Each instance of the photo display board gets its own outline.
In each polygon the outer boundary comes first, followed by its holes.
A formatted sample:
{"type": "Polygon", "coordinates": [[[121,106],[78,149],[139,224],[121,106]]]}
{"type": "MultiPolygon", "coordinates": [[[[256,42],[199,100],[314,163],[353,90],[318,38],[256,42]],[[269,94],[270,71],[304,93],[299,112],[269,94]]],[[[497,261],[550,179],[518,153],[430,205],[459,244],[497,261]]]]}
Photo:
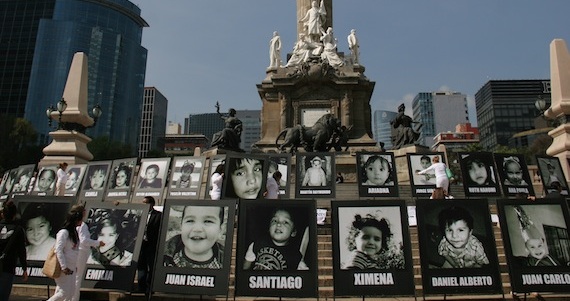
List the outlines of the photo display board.
{"type": "Polygon", "coordinates": [[[493,154],[489,152],[472,152],[470,153],[459,153],[460,164],[461,168],[465,195],[469,197],[474,196],[499,196],[501,193],[497,178],[493,156],[493,154]]]}
{"type": "Polygon", "coordinates": [[[494,154],[495,159],[502,188],[503,188],[503,194],[508,197],[513,197],[519,194],[534,195],[534,191],[528,168],[523,155],[511,154],[494,154]]]}
{"type": "Polygon", "coordinates": [[[66,171],[68,174],[68,178],[65,185],[65,191],[64,196],[76,196],[80,189],[83,178],[86,170],[87,164],[78,164],[76,165],[69,165],[66,171]]]}
{"type": "Polygon", "coordinates": [[[297,297],[308,298],[318,296],[317,261],[316,209],[314,200],[259,200],[240,201],[237,252],[236,250],[235,287],[237,296],[297,297]]]}
{"type": "MultiPolygon", "coordinates": [[[[36,179],[34,183],[34,187],[31,193],[32,195],[43,196],[50,196],[54,194],[56,179],[57,181],[57,166],[43,166],[38,172],[36,179]]],[[[17,171],[14,174],[12,185],[14,184],[17,171]]]]}
{"type": "Polygon", "coordinates": [[[568,234],[569,218],[567,203],[560,199],[539,199],[535,201],[521,200],[498,200],[499,215],[505,250],[508,264],[512,290],[520,293],[535,292],[568,292],[570,280],[570,239],[568,234]]]}
{"type": "Polygon", "coordinates": [[[295,198],[335,198],[335,181],[336,177],[335,164],[335,158],[334,153],[301,153],[296,155],[296,185],[295,198]]]}
{"type": "Polygon", "coordinates": [[[398,197],[398,192],[397,175],[395,167],[395,162],[393,153],[370,152],[357,152],[356,156],[357,162],[357,177],[360,197],[398,197]]]}
{"type": "Polygon", "coordinates": [[[200,190],[202,182],[202,177],[204,169],[206,157],[175,157],[173,161],[170,180],[169,183],[168,198],[177,199],[198,199],[200,196],[200,190]]]}
{"type": "Polygon", "coordinates": [[[167,199],[164,206],[160,241],[153,279],[153,291],[159,292],[170,293],[200,295],[226,295],[228,291],[233,241],[236,204],[235,200],[220,200],[213,202],[209,200],[189,200],[167,199]]]}
{"type": "Polygon", "coordinates": [[[333,262],[334,292],[335,296],[378,296],[401,295],[413,295],[415,290],[410,236],[409,234],[407,210],[404,201],[383,201],[381,205],[374,201],[332,201],[333,262]]]}
{"type": "Polygon", "coordinates": [[[223,169],[222,167],[222,172],[225,172],[225,165],[226,155],[217,155],[213,157],[210,157],[208,161],[209,161],[208,172],[205,176],[206,178],[206,190],[204,194],[204,198],[207,199],[211,199],[211,197],[210,193],[212,189],[212,187],[211,178],[214,173],[216,169],[219,165],[224,164],[223,169]]]}
{"type": "Polygon", "coordinates": [[[560,183],[562,189],[560,194],[567,196],[569,195],[568,185],[563,172],[560,161],[557,157],[537,156],[537,163],[541,178],[544,189],[548,193],[553,191],[556,189],[551,188],[552,183],[556,182],[560,183]]]}
{"type": "Polygon", "coordinates": [[[155,198],[156,202],[160,204],[163,197],[164,186],[167,179],[171,158],[153,158],[149,159],[142,159],[140,165],[139,174],[137,178],[134,196],[137,200],[147,196],[151,196],[155,198]]]}
{"type": "Polygon", "coordinates": [[[133,176],[137,162],[137,158],[128,158],[124,159],[120,159],[114,160],[110,171],[105,200],[107,201],[118,200],[129,200],[130,198],[133,176]]]}
{"type": "Polygon", "coordinates": [[[0,187],[0,200],[6,200],[10,196],[10,192],[14,183],[17,171],[17,169],[13,169],[5,171],[2,177],[2,183],[0,187]]]}
{"type": "Polygon", "coordinates": [[[91,249],[81,287],[90,288],[115,289],[119,290],[130,291],[132,286],[135,274],[149,209],[149,204],[116,204],[103,202],[99,203],[91,202],[86,205],[86,222],[92,239],[105,242],[105,246],[91,249]]]}
{"type": "Polygon", "coordinates": [[[432,165],[432,161],[435,156],[439,157],[441,163],[445,163],[445,158],[442,152],[438,152],[436,153],[426,153],[416,154],[408,153],[407,156],[409,176],[411,180],[412,188],[412,196],[417,197],[430,197],[436,185],[435,171],[429,171],[424,174],[419,174],[417,173],[428,168],[432,165]]]}
{"type": "Polygon", "coordinates": [[[268,157],[268,169],[267,173],[266,178],[272,177],[275,171],[280,171],[282,175],[281,180],[279,184],[279,195],[283,198],[288,198],[290,194],[291,172],[291,154],[269,154],[268,157]]]}
{"type": "Polygon", "coordinates": [[[94,162],[90,162],[88,163],[79,197],[81,201],[102,201],[105,195],[105,190],[107,182],[108,177],[110,172],[112,161],[98,161],[94,162]]]}
{"type": "Polygon", "coordinates": [[[416,209],[418,224],[418,231],[423,288],[426,294],[447,294],[500,293],[502,289],[498,260],[488,203],[486,199],[474,200],[433,200],[419,199],[416,204],[416,209]]]}
{"type": "Polygon", "coordinates": [[[222,189],[222,197],[230,199],[255,199],[262,198],[262,195],[265,190],[267,165],[268,157],[257,155],[232,153],[227,155],[225,163],[225,171],[222,189]]]}
{"type": "Polygon", "coordinates": [[[11,194],[13,198],[16,195],[24,195],[28,194],[29,187],[35,170],[35,164],[30,164],[28,165],[21,165],[17,170],[16,176],[12,187],[11,194]]]}
{"type": "Polygon", "coordinates": [[[26,246],[28,273],[28,281],[24,282],[22,278],[23,270],[21,266],[17,266],[15,276],[14,283],[37,284],[41,285],[54,284],[54,280],[47,277],[42,273],[42,268],[48,253],[55,243],[57,232],[61,229],[71,205],[69,199],[60,197],[50,196],[38,196],[18,195],[13,199],[21,216],[21,224],[25,231],[26,237],[26,246]]]}

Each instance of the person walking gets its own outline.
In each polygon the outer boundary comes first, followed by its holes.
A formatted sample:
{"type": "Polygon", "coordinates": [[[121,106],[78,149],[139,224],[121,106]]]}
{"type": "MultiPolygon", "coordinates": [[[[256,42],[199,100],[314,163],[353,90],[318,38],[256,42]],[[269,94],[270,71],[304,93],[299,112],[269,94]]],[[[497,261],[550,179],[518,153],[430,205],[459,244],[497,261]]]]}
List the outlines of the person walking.
{"type": "Polygon", "coordinates": [[[153,267],[157,250],[158,238],[159,238],[162,213],[154,209],[155,199],[151,196],[144,196],[143,203],[150,205],[147,223],[146,225],[140,252],[137,269],[138,277],[138,288],[140,292],[144,292],[147,297],[152,293],[150,289],[152,281],[153,271],[153,267]]]}
{"type": "Polygon", "coordinates": [[[17,215],[17,206],[11,201],[6,201],[4,205],[2,212],[3,219],[0,222],[0,256],[0,260],[2,263],[0,273],[0,301],[8,301],[11,293],[17,260],[19,260],[21,266],[24,272],[22,280],[27,281],[28,277],[27,269],[26,252],[25,244],[26,244],[24,228],[16,223],[15,219],[17,215]]]}
{"type": "Polygon", "coordinates": [[[440,162],[440,160],[439,156],[434,156],[432,159],[433,164],[431,165],[427,168],[423,170],[416,172],[418,174],[424,174],[430,171],[433,171],[435,175],[436,179],[436,187],[441,187],[445,191],[449,191],[449,179],[446,172],[447,167],[445,163],[440,162]]]}
{"type": "Polygon", "coordinates": [[[54,295],[46,301],[72,300],[75,288],[76,279],[74,274],[77,270],[77,261],[79,254],[79,248],[80,240],[76,228],[82,224],[83,212],[69,212],[67,215],[63,226],[58,232],[56,236],[56,241],[54,247],[58,262],[60,263],[62,271],[60,277],[55,279],[56,287],[54,295]]]}
{"type": "Polygon", "coordinates": [[[65,194],[65,186],[68,178],[68,174],[66,171],[68,164],[69,163],[64,162],[59,164],[59,167],[57,171],[56,192],[57,197],[58,196],[64,196],[65,194]]]}
{"type": "Polygon", "coordinates": [[[278,199],[279,197],[279,190],[280,186],[279,185],[282,175],[280,171],[275,171],[272,176],[273,177],[268,177],[266,185],[266,190],[264,194],[265,198],[268,199],[278,199]]]}

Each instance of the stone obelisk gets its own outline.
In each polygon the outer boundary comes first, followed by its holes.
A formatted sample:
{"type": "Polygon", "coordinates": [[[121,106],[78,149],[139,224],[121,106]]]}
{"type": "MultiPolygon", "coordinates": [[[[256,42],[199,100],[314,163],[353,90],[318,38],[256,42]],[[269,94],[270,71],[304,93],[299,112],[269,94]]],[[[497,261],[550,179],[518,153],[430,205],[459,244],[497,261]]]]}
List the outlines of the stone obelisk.
{"type": "MultiPolygon", "coordinates": [[[[64,90],[63,97],[67,103],[67,109],[62,113],[60,121],[58,111],[52,112],[51,118],[62,123],[70,124],[74,123],[84,127],[88,127],[94,124],[94,120],[87,114],[88,96],[88,59],[85,53],[79,52],[74,55],[64,90]]],[[[87,144],[92,140],[83,133],[75,130],[67,130],[59,129],[48,134],[53,138],[52,143],[43,149],[45,157],[40,160],[39,166],[54,165],[63,162],[70,164],[74,164],[85,163],[93,159],[93,156],[87,148],[87,144]]]]}
{"type": "Polygon", "coordinates": [[[554,39],[550,45],[550,59],[551,81],[551,107],[545,112],[545,116],[551,119],[557,119],[560,123],[560,125],[548,133],[553,138],[553,142],[547,150],[547,155],[558,157],[560,161],[565,174],[566,179],[570,178],[569,164],[570,154],[570,125],[569,121],[570,111],[570,54],[564,40],[560,39],[554,39]]]}

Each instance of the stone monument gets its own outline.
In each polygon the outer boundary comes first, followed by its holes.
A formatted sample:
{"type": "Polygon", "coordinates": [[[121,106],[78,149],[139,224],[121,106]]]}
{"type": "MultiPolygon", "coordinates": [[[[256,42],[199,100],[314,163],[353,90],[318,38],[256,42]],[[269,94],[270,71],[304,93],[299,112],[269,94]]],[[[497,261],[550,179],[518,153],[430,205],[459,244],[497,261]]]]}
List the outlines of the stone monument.
{"type": "Polygon", "coordinates": [[[67,126],[48,133],[52,138],[52,143],[43,149],[44,157],[39,161],[39,166],[54,165],[64,162],[70,164],[76,164],[85,163],[93,159],[93,156],[87,148],[87,145],[92,139],[85,135],[82,130],[94,124],[94,120],[87,114],[88,96],[88,58],[85,53],[79,52],[74,55],[64,90],[63,97],[67,104],[67,108],[62,112],[60,120],[59,112],[55,111],[51,113],[51,118],[67,126]]]}
{"type": "Polygon", "coordinates": [[[339,119],[344,129],[351,129],[346,132],[346,143],[351,151],[362,150],[378,150],[377,143],[372,138],[371,113],[370,101],[375,84],[365,76],[361,57],[358,64],[354,64],[352,59],[345,58],[343,53],[338,51],[337,40],[334,36],[332,20],[332,0],[313,1],[297,0],[297,42],[285,65],[276,67],[272,64],[266,71],[266,77],[257,87],[262,103],[261,118],[261,139],[256,143],[256,147],[264,152],[277,152],[276,139],[283,130],[297,126],[310,127],[325,114],[331,114],[339,119]]]}
{"type": "Polygon", "coordinates": [[[570,175],[568,160],[570,159],[570,125],[569,121],[570,111],[570,54],[564,40],[560,39],[554,39],[550,45],[550,59],[551,81],[551,107],[545,111],[545,116],[551,119],[557,119],[560,125],[547,133],[553,138],[553,142],[547,150],[547,155],[558,157],[560,160],[567,180],[570,175]]]}

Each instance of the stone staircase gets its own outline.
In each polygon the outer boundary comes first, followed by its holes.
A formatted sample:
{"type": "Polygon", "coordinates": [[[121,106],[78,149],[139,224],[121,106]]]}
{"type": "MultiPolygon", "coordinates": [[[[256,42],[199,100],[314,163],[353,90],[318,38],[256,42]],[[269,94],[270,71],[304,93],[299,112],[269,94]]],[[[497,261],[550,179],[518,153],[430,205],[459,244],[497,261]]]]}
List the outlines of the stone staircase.
{"type": "MultiPolygon", "coordinates": [[[[317,200],[317,208],[324,208],[328,209],[325,225],[319,225],[317,229],[318,240],[319,296],[318,300],[336,299],[345,300],[416,300],[420,298],[427,300],[442,300],[446,299],[453,300],[527,300],[570,300],[570,286],[568,294],[515,295],[511,294],[510,282],[500,229],[497,224],[493,225],[500,268],[503,294],[485,295],[423,295],[417,227],[411,226],[410,231],[412,246],[412,254],[414,269],[415,296],[381,297],[334,297],[333,281],[332,234],[330,214],[331,200],[317,200]]],[[[164,295],[156,294],[151,300],[226,300],[230,298],[236,300],[276,300],[280,298],[260,297],[240,297],[234,296],[234,270],[236,261],[235,254],[237,238],[235,230],[234,235],[234,243],[228,296],[210,296],[164,295]]],[[[144,300],[144,294],[132,294],[125,292],[110,292],[99,290],[82,290],[82,299],[91,300],[144,300]]],[[[337,184],[336,200],[363,200],[366,198],[359,198],[357,187],[354,183],[337,184]]],[[[13,295],[36,296],[43,299],[47,296],[46,286],[20,285],[14,285],[13,295]]],[[[415,201],[411,195],[411,190],[409,186],[400,186],[400,199],[404,199],[409,207],[415,205],[415,201]]],[[[461,186],[453,186],[451,190],[454,197],[460,199],[465,197],[461,186]]],[[[497,210],[494,199],[489,201],[491,214],[496,214],[497,210]]],[[[295,197],[293,188],[290,197],[295,197]]],[[[376,198],[380,204],[383,199],[376,198]]],[[[50,293],[53,294],[53,286],[50,293]]]]}

